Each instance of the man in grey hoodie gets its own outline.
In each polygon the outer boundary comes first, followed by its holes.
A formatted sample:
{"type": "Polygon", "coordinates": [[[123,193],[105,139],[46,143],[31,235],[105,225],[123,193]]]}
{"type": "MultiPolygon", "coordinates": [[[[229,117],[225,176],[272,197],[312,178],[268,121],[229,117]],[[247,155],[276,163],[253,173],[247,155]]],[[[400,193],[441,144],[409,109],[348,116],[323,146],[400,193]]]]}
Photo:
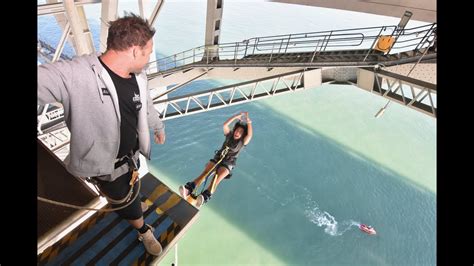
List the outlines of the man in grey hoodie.
{"type": "MultiPolygon", "coordinates": [[[[131,13],[110,23],[107,40],[107,50],[101,55],[87,55],[76,57],[71,61],[60,61],[50,64],[43,64],[38,67],[38,104],[61,102],[64,108],[65,121],[71,134],[70,143],[70,152],[64,161],[68,171],[74,175],[85,179],[87,177],[96,182],[101,192],[113,200],[126,199],[131,187],[130,183],[133,175],[132,167],[139,165],[138,158],[140,152],[149,160],[151,151],[150,128],[154,131],[154,142],[162,145],[165,141],[164,125],[153,106],[147,87],[147,78],[144,69],[153,51],[153,37],[155,30],[143,19],[131,13]]],[[[134,198],[129,196],[127,201],[121,203],[110,200],[113,208],[131,204],[116,212],[138,230],[139,240],[143,242],[146,249],[151,255],[159,255],[162,251],[162,247],[153,234],[153,228],[144,223],[143,211],[146,207],[137,196],[132,203],[127,202],[134,198]]],[[[138,193],[136,185],[132,195],[138,193]]]]}

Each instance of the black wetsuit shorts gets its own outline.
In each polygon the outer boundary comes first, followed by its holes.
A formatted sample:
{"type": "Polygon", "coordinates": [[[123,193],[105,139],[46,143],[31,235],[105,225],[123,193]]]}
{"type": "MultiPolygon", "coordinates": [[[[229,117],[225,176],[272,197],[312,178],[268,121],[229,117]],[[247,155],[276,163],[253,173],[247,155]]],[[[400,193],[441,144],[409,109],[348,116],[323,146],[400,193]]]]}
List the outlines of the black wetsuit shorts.
{"type": "MultiPolygon", "coordinates": [[[[233,169],[236,165],[236,158],[224,158],[219,165],[220,166],[222,166],[228,169],[229,171],[229,173],[231,173],[233,169]]],[[[220,159],[221,158],[219,153],[218,153],[214,156],[215,157],[209,160],[212,162],[217,163],[220,159]]],[[[229,177],[230,179],[230,176],[229,177]]]]}

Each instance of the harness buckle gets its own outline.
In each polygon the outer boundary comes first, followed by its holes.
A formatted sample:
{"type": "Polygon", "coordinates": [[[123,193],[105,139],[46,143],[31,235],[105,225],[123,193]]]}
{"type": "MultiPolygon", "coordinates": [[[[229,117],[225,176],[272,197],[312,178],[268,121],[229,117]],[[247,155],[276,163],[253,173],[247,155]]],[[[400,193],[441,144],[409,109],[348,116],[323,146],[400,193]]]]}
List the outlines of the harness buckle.
{"type": "Polygon", "coordinates": [[[132,174],[131,179],[129,184],[131,187],[135,183],[138,178],[139,175],[138,170],[138,166],[134,159],[133,158],[133,150],[130,155],[127,155],[127,162],[129,166],[129,170],[132,174]]]}
{"type": "Polygon", "coordinates": [[[85,180],[90,183],[94,185],[98,185],[98,181],[95,179],[91,177],[86,177],[85,180]]]}

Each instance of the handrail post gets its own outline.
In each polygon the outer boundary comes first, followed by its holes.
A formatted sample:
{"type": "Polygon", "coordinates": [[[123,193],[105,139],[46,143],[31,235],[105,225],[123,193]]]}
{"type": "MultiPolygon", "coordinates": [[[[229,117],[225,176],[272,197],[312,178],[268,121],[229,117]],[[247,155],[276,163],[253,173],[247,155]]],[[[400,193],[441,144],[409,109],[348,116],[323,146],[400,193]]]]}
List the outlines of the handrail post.
{"type": "Polygon", "coordinates": [[[272,57],[275,44],[274,42],[272,45],[271,57],[270,55],[269,64],[271,61],[272,57]]]}
{"type": "Polygon", "coordinates": [[[330,39],[332,35],[333,31],[331,30],[329,35],[326,41],[326,42],[325,46],[323,42],[323,51],[322,49],[323,53],[325,51],[330,39]]]}
{"type": "Polygon", "coordinates": [[[244,58],[247,54],[247,51],[249,40],[244,40],[244,41],[246,44],[244,55],[244,58]]]}
{"type": "Polygon", "coordinates": [[[237,57],[237,53],[239,45],[239,42],[237,42],[237,45],[235,49],[234,56],[234,63],[236,66],[237,57]]]}
{"type": "Polygon", "coordinates": [[[419,44],[423,42],[423,44],[426,42],[433,32],[433,30],[435,23],[433,23],[430,28],[425,35],[417,45],[415,48],[416,53],[419,49],[419,44]]]}
{"type": "Polygon", "coordinates": [[[252,53],[252,55],[255,54],[255,50],[258,44],[259,38],[256,38],[254,46],[252,53]]]}
{"type": "Polygon", "coordinates": [[[315,48],[313,55],[311,59],[311,63],[312,63],[316,54],[316,52],[318,48],[320,40],[318,40],[316,45],[315,48]]]}
{"type": "Polygon", "coordinates": [[[291,37],[291,33],[288,38],[286,47],[285,48],[285,52],[284,53],[288,52],[287,51],[287,47],[288,48],[291,37]]]}
{"type": "Polygon", "coordinates": [[[379,38],[381,35],[382,31],[384,31],[386,27],[384,25],[379,32],[377,36],[374,40],[372,44],[369,49],[369,50],[363,60],[363,62],[365,62],[367,57],[371,53],[376,42],[379,38]]]}

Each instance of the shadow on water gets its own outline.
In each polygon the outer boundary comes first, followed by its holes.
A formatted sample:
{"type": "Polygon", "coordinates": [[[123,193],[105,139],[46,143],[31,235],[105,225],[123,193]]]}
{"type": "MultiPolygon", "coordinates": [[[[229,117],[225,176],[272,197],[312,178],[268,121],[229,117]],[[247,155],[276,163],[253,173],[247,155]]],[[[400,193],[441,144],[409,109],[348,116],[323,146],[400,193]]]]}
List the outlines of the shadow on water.
{"type": "MultiPolygon", "coordinates": [[[[167,143],[163,146],[154,146],[153,166],[176,182],[183,184],[196,176],[223,141],[222,124],[229,116],[244,110],[250,113],[254,127],[254,136],[251,143],[240,155],[232,179],[223,181],[206,208],[210,208],[224,219],[238,228],[285,263],[302,265],[329,264],[375,265],[386,264],[435,264],[435,217],[436,195],[388,169],[345,147],[338,144],[310,128],[281,116],[258,103],[250,103],[167,121],[167,143]],[[359,222],[370,224],[377,228],[378,236],[369,236],[362,233],[353,225],[359,222]]],[[[227,250],[224,246],[219,252],[236,252],[230,243],[227,250]]]]}

